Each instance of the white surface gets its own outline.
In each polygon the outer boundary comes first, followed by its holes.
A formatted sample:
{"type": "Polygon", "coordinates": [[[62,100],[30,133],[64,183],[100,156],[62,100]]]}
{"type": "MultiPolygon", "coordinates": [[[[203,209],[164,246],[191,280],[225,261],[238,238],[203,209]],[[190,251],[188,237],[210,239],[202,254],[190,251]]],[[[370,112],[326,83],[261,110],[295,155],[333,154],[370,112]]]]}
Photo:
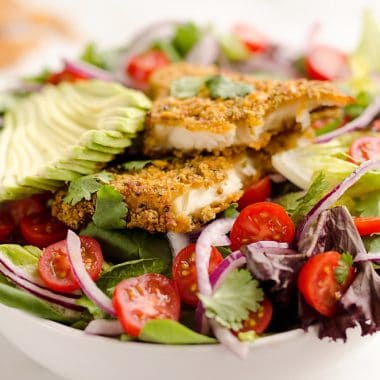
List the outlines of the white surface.
{"type": "MultiPolygon", "coordinates": [[[[96,40],[103,46],[120,44],[126,41],[129,32],[149,21],[178,17],[185,19],[194,19],[206,22],[211,21],[221,25],[230,24],[238,20],[248,21],[260,28],[275,39],[298,45],[305,42],[307,30],[314,21],[322,21],[323,27],[320,40],[329,41],[340,46],[349,48],[353,46],[358,36],[361,9],[367,5],[371,6],[380,18],[380,1],[332,0],[307,1],[303,0],[218,0],[193,0],[189,1],[167,0],[62,0],[53,2],[48,0],[28,0],[55,9],[57,13],[68,16],[82,36],[81,41],[96,40]]],[[[377,378],[378,370],[377,362],[380,350],[380,336],[361,340],[355,347],[345,346],[343,355],[335,355],[333,345],[325,346],[319,342],[305,337],[287,346],[289,352],[284,352],[283,360],[289,357],[289,363],[272,362],[272,352],[267,350],[266,358],[257,351],[257,355],[238,367],[235,378],[254,378],[264,380],[264,375],[258,376],[259,368],[263,366],[269,369],[265,379],[320,380],[349,380],[377,378]],[[305,371],[313,361],[310,357],[318,347],[328,347],[323,356],[314,359],[321,363],[321,372],[305,371]],[[243,374],[247,368],[249,362],[253,368],[248,376],[243,374]],[[299,356],[292,358],[288,356],[290,352],[297,352],[299,356]],[[290,374],[297,372],[298,376],[290,378],[290,374]]],[[[4,333],[20,332],[19,341],[23,348],[35,353],[44,352],[44,348],[51,346],[53,350],[70,350],[69,346],[58,346],[61,341],[70,346],[79,355],[75,364],[80,367],[86,360],[80,360],[80,356],[86,353],[76,351],[77,347],[65,334],[55,335],[50,329],[31,322],[24,324],[11,316],[5,321],[9,324],[4,333]]],[[[16,350],[0,336],[0,380],[62,380],[32,362],[16,350]]],[[[32,73],[47,65],[57,65],[61,57],[76,54],[80,41],[75,45],[64,45],[50,44],[48,50],[36,52],[23,63],[0,75],[0,83],[12,81],[20,73],[32,73]]],[[[123,378],[135,380],[131,365],[134,361],[128,361],[128,356],[120,348],[118,354],[126,368],[123,378]]],[[[191,358],[184,354],[181,370],[190,373],[191,358]]],[[[167,379],[167,374],[172,372],[169,367],[156,375],[157,380],[167,379]]],[[[220,367],[231,360],[230,356],[219,353],[220,367]]],[[[150,366],[154,364],[154,352],[145,346],[150,366]]],[[[106,359],[105,345],[100,345],[101,353],[99,363],[106,359]]],[[[59,364],[65,365],[65,358],[58,354],[53,358],[59,364]]],[[[273,357],[283,347],[273,346],[273,357]]],[[[96,357],[93,357],[93,369],[98,365],[96,357]]],[[[165,348],[161,347],[156,353],[162,353],[165,348]]],[[[92,354],[96,351],[91,343],[92,354]]],[[[166,358],[160,354],[156,359],[166,358]]],[[[105,376],[108,380],[118,379],[105,376]]],[[[179,352],[177,347],[172,354],[179,352]]],[[[204,351],[200,347],[196,352],[204,351]]],[[[140,369],[145,366],[140,362],[140,369]]],[[[84,376],[79,380],[87,380],[84,376]]],[[[197,376],[202,379],[206,376],[197,376]]]]}

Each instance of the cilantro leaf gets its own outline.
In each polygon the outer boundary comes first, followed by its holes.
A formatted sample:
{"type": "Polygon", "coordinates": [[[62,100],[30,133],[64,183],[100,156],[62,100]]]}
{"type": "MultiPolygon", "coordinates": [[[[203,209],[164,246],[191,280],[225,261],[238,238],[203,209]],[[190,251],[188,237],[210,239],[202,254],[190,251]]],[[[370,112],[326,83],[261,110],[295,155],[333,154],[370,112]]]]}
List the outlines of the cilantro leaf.
{"type": "Polygon", "coordinates": [[[242,327],[242,322],[248,318],[250,310],[254,312],[258,310],[264,298],[264,294],[257,280],[252,279],[250,272],[244,269],[238,270],[238,269],[231,272],[219,288],[215,292],[211,297],[198,294],[205,308],[207,317],[213,318],[224,327],[231,328],[236,331],[242,327]]]}
{"type": "Polygon", "coordinates": [[[238,204],[239,203],[232,203],[224,212],[224,217],[229,218],[235,218],[239,215],[239,211],[237,210],[238,204]]]}
{"type": "Polygon", "coordinates": [[[93,221],[95,225],[101,228],[108,229],[120,229],[126,227],[126,221],[125,219],[128,213],[128,209],[125,203],[121,194],[113,187],[109,185],[103,185],[97,193],[96,206],[95,212],[93,216],[93,221]]]}
{"type": "Polygon", "coordinates": [[[322,172],[320,172],[313,182],[304,196],[298,199],[298,203],[295,209],[291,214],[292,219],[295,223],[299,223],[301,220],[312,208],[323,196],[328,189],[328,185],[325,174],[322,172]]]}
{"type": "Polygon", "coordinates": [[[103,185],[108,183],[112,178],[112,174],[104,171],[99,173],[91,175],[84,176],[77,179],[71,182],[68,189],[67,193],[63,201],[73,206],[75,205],[83,199],[87,200],[91,200],[91,195],[99,190],[103,185]]]}
{"type": "Polygon", "coordinates": [[[365,198],[363,198],[357,201],[356,206],[356,210],[362,218],[363,217],[373,217],[380,216],[380,192],[375,192],[365,196],[365,198]]]}
{"type": "Polygon", "coordinates": [[[349,269],[352,267],[353,263],[353,256],[348,253],[343,253],[340,258],[338,262],[338,266],[335,268],[334,272],[335,280],[340,284],[344,284],[347,279],[347,277],[349,273],[349,269]]]}
{"type": "Polygon", "coordinates": [[[199,92],[204,84],[208,78],[185,76],[175,80],[171,84],[170,91],[170,95],[174,97],[181,98],[187,98],[197,96],[199,92]]]}
{"type": "Polygon", "coordinates": [[[136,161],[132,161],[124,163],[118,166],[120,167],[120,168],[131,171],[137,171],[141,170],[147,165],[153,161],[151,160],[140,160],[136,161]]]}
{"type": "Polygon", "coordinates": [[[252,92],[254,89],[252,86],[245,83],[236,82],[229,79],[225,77],[220,75],[216,75],[207,80],[206,84],[210,92],[211,98],[217,98],[228,99],[238,97],[242,97],[252,92]]]}

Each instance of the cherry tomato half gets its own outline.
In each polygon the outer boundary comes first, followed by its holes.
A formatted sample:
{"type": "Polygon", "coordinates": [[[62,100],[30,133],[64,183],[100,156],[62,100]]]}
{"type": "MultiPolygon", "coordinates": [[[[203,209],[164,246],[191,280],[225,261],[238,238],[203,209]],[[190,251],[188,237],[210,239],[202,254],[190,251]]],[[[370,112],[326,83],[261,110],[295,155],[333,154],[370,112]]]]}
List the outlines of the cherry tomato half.
{"type": "Polygon", "coordinates": [[[133,82],[136,87],[140,88],[144,88],[147,86],[150,75],[156,70],[169,64],[170,62],[166,54],[160,51],[156,50],[152,50],[135,56],[131,58],[126,67],[126,72],[133,82]]]}
{"type": "MultiPolygon", "coordinates": [[[[196,294],[198,292],[197,283],[197,275],[195,261],[195,244],[190,244],[178,253],[173,262],[172,275],[180,294],[182,301],[188,305],[196,307],[198,303],[198,298],[196,294]]],[[[217,249],[213,247],[211,253],[209,265],[209,274],[213,272],[223,259],[223,257],[217,249]]]]}
{"type": "Polygon", "coordinates": [[[355,140],[351,145],[349,150],[350,160],[354,162],[359,164],[365,161],[373,159],[380,159],[380,137],[372,136],[364,136],[355,140]]]}
{"type": "Polygon", "coordinates": [[[345,78],[349,73],[348,59],[346,54],[335,48],[323,45],[315,45],[310,50],[306,58],[306,71],[311,79],[322,80],[332,80],[345,78]]]}
{"type": "Polygon", "coordinates": [[[23,218],[29,215],[41,213],[46,211],[46,206],[37,199],[32,197],[33,198],[28,198],[20,200],[12,201],[7,204],[7,207],[14,222],[17,226],[23,218]]]}
{"type": "Polygon", "coordinates": [[[236,24],[232,29],[233,34],[235,34],[241,41],[245,45],[248,50],[254,53],[266,51],[269,45],[267,37],[259,31],[253,27],[245,24],[236,24]]]}
{"type": "Polygon", "coordinates": [[[83,80],[88,80],[89,78],[86,74],[81,75],[80,73],[71,71],[67,68],[65,68],[61,71],[56,73],[51,74],[49,78],[47,79],[47,83],[51,84],[56,85],[62,82],[75,82],[83,80]]]}
{"type": "Polygon", "coordinates": [[[238,202],[238,206],[239,211],[240,211],[249,205],[255,203],[264,201],[270,197],[271,193],[271,182],[269,177],[265,177],[246,188],[242,196],[238,202]]]}
{"type": "Polygon", "coordinates": [[[232,228],[230,236],[231,242],[231,250],[237,250],[243,245],[263,240],[268,240],[291,243],[295,234],[295,228],[294,224],[283,208],[277,204],[269,202],[257,202],[243,209],[237,218],[232,228]]]}
{"type": "Polygon", "coordinates": [[[64,239],[67,234],[67,226],[54,217],[47,213],[41,213],[29,215],[23,218],[20,223],[20,228],[23,236],[27,242],[27,243],[43,248],[60,240],[64,239]]]}
{"type": "Polygon", "coordinates": [[[332,251],[316,254],[308,260],[305,265],[301,268],[298,279],[298,287],[306,302],[323,315],[327,317],[331,317],[335,314],[338,302],[353,281],[355,275],[353,267],[349,267],[348,276],[343,284],[338,283],[335,277],[335,270],[338,265],[339,260],[341,256],[338,252],[332,251]]]}
{"type": "Polygon", "coordinates": [[[0,208],[0,243],[6,242],[7,240],[10,236],[15,226],[12,218],[8,210],[0,208]]]}
{"type": "Polygon", "coordinates": [[[262,334],[268,327],[270,323],[272,318],[273,310],[272,304],[266,297],[260,307],[258,311],[254,312],[250,312],[248,319],[243,322],[243,327],[235,334],[238,335],[239,333],[253,331],[257,334],[262,334]]]}
{"type": "Polygon", "coordinates": [[[357,217],[353,219],[358,230],[358,231],[361,236],[368,236],[374,234],[380,233],[380,217],[357,217]]]}
{"type": "Polygon", "coordinates": [[[180,298],[173,281],[160,274],[145,274],[141,276],[124,280],[117,285],[113,296],[113,303],[117,316],[125,331],[131,336],[136,337],[139,335],[141,330],[148,321],[158,319],[165,319],[178,320],[180,312],[180,298]]]}
{"type": "MultiPolygon", "coordinates": [[[[39,261],[38,269],[40,275],[46,286],[52,290],[60,292],[71,292],[80,288],[74,276],[69,259],[66,244],[66,240],[61,241],[53,244],[44,249],[39,261]]],[[[80,239],[81,243],[82,257],[88,272],[92,279],[95,280],[99,277],[103,262],[103,257],[99,243],[91,237],[81,236],[80,239]]]]}

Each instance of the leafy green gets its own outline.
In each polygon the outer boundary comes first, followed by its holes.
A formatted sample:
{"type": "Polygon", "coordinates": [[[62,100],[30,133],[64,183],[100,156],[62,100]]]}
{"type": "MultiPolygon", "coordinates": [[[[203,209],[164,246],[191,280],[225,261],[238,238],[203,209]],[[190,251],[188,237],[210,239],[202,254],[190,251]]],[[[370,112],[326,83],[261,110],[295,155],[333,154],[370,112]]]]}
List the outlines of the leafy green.
{"type": "Polygon", "coordinates": [[[137,161],[132,161],[124,163],[119,165],[119,168],[130,171],[138,171],[142,170],[145,166],[152,162],[152,160],[139,160],[137,161]]]}
{"type": "Polygon", "coordinates": [[[380,251],[380,235],[374,235],[367,237],[363,238],[363,241],[365,245],[366,249],[368,253],[379,253],[380,251]]]}
{"type": "Polygon", "coordinates": [[[316,130],[315,132],[316,136],[320,136],[327,133],[332,131],[338,128],[342,123],[342,119],[341,118],[337,118],[331,121],[330,121],[323,126],[317,129],[316,130]]]}
{"type": "Polygon", "coordinates": [[[103,54],[99,52],[95,44],[96,43],[91,42],[86,45],[80,57],[82,61],[103,69],[107,69],[107,63],[105,58],[103,54]]]}
{"type": "Polygon", "coordinates": [[[356,97],[355,98],[355,103],[345,106],[344,109],[345,114],[351,118],[352,119],[356,118],[361,115],[363,111],[367,108],[372,101],[373,97],[369,92],[365,91],[360,91],[356,97]]]}
{"type": "Polygon", "coordinates": [[[339,284],[343,284],[346,282],[349,272],[349,271],[353,264],[353,256],[348,253],[343,253],[340,258],[338,262],[338,266],[335,268],[334,275],[336,280],[339,284]]]}
{"type": "Polygon", "coordinates": [[[224,217],[231,218],[235,218],[239,215],[239,211],[237,210],[238,206],[238,203],[232,203],[224,212],[224,217]]]}
{"type": "Polygon", "coordinates": [[[380,192],[373,192],[360,199],[357,200],[356,205],[356,212],[362,217],[373,217],[380,216],[380,192]]]}
{"type": "Polygon", "coordinates": [[[181,324],[172,320],[160,319],[162,320],[152,320],[147,322],[140,333],[139,340],[146,342],[177,345],[175,344],[210,344],[217,343],[217,340],[197,333],[181,324]]]}
{"type": "Polygon", "coordinates": [[[52,73],[53,72],[46,68],[39,73],[33,76],[28,76],[23,78],[23,79],[26,83],[37,84],[45,84],[52,73]]]}
{"type": "Polygon", "coordinates": [[[148,273],[163,273],[166,269],[166,265],[161,259],[155,258],[157,259],[152,258],[150,259],[143,259],[132,261],[130,261],[113,266],[108,270],[101,275],[97,282],[98,287],[108,294],[110,296],[112,296],[114,289],[119,282],[126,279],[139,276],[148,273]]]}
{"type": "Polygon", "coordinates": [[[211,98],[219,98],[226,99],[238,97],[242,97],[250,93],[254,90],[252,86],[245,83],[241,83],[233,81],[232,80],[220,75],[217,75],[210,78],[206,81],[206,85],[210,92],[211,98]]]}
{"type": "Polygon", "coordinates": [[[298,203],[294,211],[290,214],[293,220],[297,225],[303,218],[312,208],[323,196],[327,191],[329,187],[324,173],[320,172],[310,186],[308,190],[305,195],[298,199],[298,203]]]}
{"type": "Polygon", "coordinates": [[[238,37],[231,33],[232,34],[227,34],[219,38],[220,45],[223,53],[229,60],[234,61],[242,61],[247,59],[250,54],[248,50],[238,37]]]}
{"type": "Polygon", "coordinates": [[[163,52],[171,62],[177,62],[181,60],[182,59],[172,42],[168,41],[169,40],[161,39],[163,40],[158,40],[153,44],[153,48],[157,49],[163,52]]]}
{"type": "Polygon", "coordinates": [[[182,56],[186,56],[186,55],[191,49],[200,39],[201,33],[198,27],[194,23],[188,22],[190,23],[180,24],[177,28],[172,42],[175,47],[182,56]]]}
{"type": "Polygon", "coordinates": [[[165,235],[159,233],[151,234],[146,231],[137,229],[109,230],[103,229],[97,226],[93,223],[89,223],[87,227],[81,231],[81,235],[89,236],[95,238],[100,243],[105,258],[115,263],[122,263],[130,260],[154,258],[159,258],[165,262],[169,269],[171,265],[172,257],[170,246],[165,235]]]}
{"type": "Polygon", "coordinates": [[[224,258],[231,254],[232,252],[231,248],[226,246],[218,246],[220,247],[216,247],[219,252],[224,258]]]}
{"type": "Polygon", "coordinates": [[[82,297],[78,299],[76,303],[80,306],[86,308],[88,312],[92,315],[94,319],[103,319],[107,318],[107,314],[96,305],[88,298],[86,296],[82,296],[82,297]]]}
{"type": "Polygon", "coordinates": [[[71,323],[84,318],[82,313],[73,311],[54,305],[20,289],[7,285],[0,281],[0,303],[31,313],[39,317],[64,323],[71,323]]]}
{"type": "Polygon", "coordinates": [[[175,80],[171,82],[170,95],[174,97],[181,98],[186,98],[193,97],[197,96],[202,87],[206,81],[208,77],[204,78],[200,77],[185,76],[175,80]]]}
{"type": "Polygon", "coordinates": [[[257,280],[252,279],[250,272],[244,269],[232,271],[226,278],[220,287],[216,290],[212,296],[198,295],[201,300],[206,311],[206,316],[214,319],[224,327],[231,328],[236,331],[242,327],[242,322],[248,318],[250,310],[254,312],[258,310],[264,298],[264,294],[257,280]]]}
{"type": "Polygon", "coordinates": [[[73,206],[80,202],[82,199],[90,200],[93,193],[94,193],[101,189],[103,185],[109,183],[112,178],[112,174],[107,172],[101,172],[94,174],[80,177],[70,183],[67,193],[63,201],[73,206]]]}
{"type": "Polygon", "coordinates": [[[128,211],[127,205],[125,203],[122,195],[112,186],[108,185],[104,185],[97,191],[96,206],[95,212],[92,219],[95,224],[99,227],[107,229],[119,229],[126,227],[126,218],[128,211]]]}

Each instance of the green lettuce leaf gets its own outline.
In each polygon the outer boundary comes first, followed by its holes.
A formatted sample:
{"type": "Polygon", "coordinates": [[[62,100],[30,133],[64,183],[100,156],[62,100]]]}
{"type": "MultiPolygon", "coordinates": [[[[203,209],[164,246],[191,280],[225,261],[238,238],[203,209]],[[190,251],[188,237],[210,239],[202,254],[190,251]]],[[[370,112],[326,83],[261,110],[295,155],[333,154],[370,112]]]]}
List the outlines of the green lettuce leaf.
{"type": "Polygon", "coordinates": [[[259,286],[258,281],[253,279],[249,271],[242,269],[232,271],[226,278],[220,287],[216,290],[212,296],[198,295],[204,306],[206,311],[206,316],[214,319],[223,326],[238,331],[242,326],[242,322],[248,318],[250,311],[256,312],[264,298],[263,290],[259,286]]]}
{"type": "Polygon", "coordinates": [[[239,211],[237,210],[238,206],[238,203],[232,203],[223,213],[225,217],[230,218],[235,218],[239,215],[239,211]]]}
{"type": "Polygon", "coordinates": [[[362,217],[375,217],[380,216],[380,192],[373,192],[375,193],[371,193],[360,199],[356,201],[356,210],[358,215],[362,217]]]}
{"type": "Polygon", "coordinates": [[[193,23],[189,22],[190,23],[181,24],[177,27],[172,43],[182,56],[185,56],[191,49],[199,40],[201,35],[201,32],[197,26],[193,23]]]}

